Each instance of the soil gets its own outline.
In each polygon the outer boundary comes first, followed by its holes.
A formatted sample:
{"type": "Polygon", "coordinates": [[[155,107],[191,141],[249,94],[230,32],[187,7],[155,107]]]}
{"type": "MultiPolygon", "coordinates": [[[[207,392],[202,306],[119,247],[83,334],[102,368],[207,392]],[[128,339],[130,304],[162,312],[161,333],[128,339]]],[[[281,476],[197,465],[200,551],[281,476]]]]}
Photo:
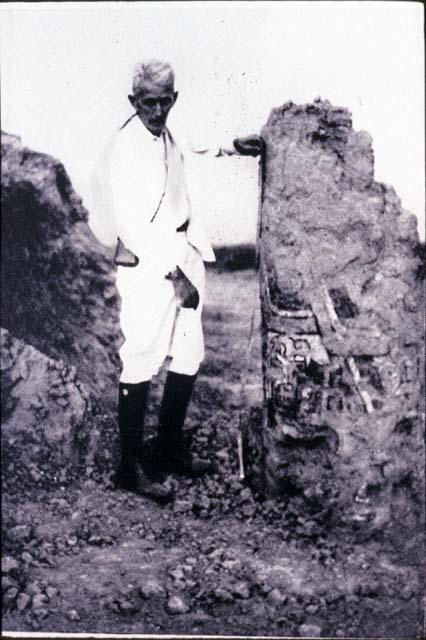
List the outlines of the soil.
{"type": "MultiPolygon", "coordinates": [[[[87,632],[167,634],[422,638],[423,584],[420,569],[424,546],[422,528],[406,507],[409,487],[400,487],[393,520],[383,531],[357,530],[334,521],[332,512],[313,508],[296,496],[284,496],[281,501],[260,501],[239,477],[236,439],[240,419],[247,420],[247,406],[241,415],[242,396],[251,407],[250,419],[257,420],[262,394],[257,273],[248,270],[239,272],[208,272],[205,314],[206,358],[199,375],[187,422],[195,450],[208,451],[216,466],[213,476],[196,480],[177,478],[175,503],[160,507],[149,499],[113,489],[112,476],[115,461],[108,453],[111,441],[117,438],[114,395],[106,402],[103,414],[96,416],[97,452],[92,464],[68,474],[53,468],[51,475],[29,475],[20,467],[21,451],[8,448],[6,466],[14,463],[14,476],[6,472],[3,496],[3,545],[2,582],[4,611],[3,631],[87,632]],[[245,380],[247,342],[253,306],[257,309],[255,338],[245,380]]],[[[153,389],[146,433],[154,433],[158,400],[164,378],[163,371],[153,389]]]]}

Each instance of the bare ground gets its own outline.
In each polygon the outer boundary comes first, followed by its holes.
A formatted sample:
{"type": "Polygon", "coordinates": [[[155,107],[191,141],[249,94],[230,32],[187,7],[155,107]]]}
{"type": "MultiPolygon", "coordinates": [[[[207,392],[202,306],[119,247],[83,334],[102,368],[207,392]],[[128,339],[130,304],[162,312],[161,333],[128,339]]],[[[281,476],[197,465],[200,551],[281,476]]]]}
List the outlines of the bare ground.
{"type": "MultiPolygon", "coordinates": [[[[207,351],[188,418],[188,427],[194,431],[195,449],[209,449],[217,469],[212,479],[176,480],[177,496],[175,503],[161,508],[145,498],[112,490],[111,475],[114,461],[102,454],[102,439],[116,437],[113,397],[104,412],[98,445],[99,452],[92,466],[77,471],[72,481],[61,484],[61,474],[53,487],[35,475],[32,485],[19,487],[19,472],[14,486],[3,487],[3,631],[105,632],[110,633],[291,636],[423,638],[422,577],[419,570],[423,559],[423,537],[401,494],[398,516],[389,530],[370,535],[337,526],[326,511],[308,512],[296,498],[283,497],[282,503],[257,502],[248,488],[238,480],[236,438],[241,400],[241,372],[246,362],[246,350],[252,307],[258,306],[257,275],[251,270],[228,273],[209,272],[205,322],[207,351]]],[[[260,343],[256,336],[245,387],[251,405],[259,406],[261,395],[260,343]]],[[[155,428],[155,413],[164,373],[155,384],[147,432],[155,428]]]]}

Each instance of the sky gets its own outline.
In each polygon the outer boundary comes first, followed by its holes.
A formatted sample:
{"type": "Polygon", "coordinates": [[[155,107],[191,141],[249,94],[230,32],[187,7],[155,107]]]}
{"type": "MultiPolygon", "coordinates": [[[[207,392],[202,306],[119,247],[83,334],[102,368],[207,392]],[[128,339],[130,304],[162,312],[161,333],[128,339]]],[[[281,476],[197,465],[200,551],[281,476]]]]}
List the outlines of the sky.
{"type": "MultiPolygon", "coordinates": [[[[355,130],[365,129],[372,135],[375,154],[375,179],[395,187],[404,207],[419,217],[420,237],[424,238],[425,167],[423,6],[417,2],[315,2],[303,2],[147,2],[7,3],[0,5],[1,33],[1,102],[2,130],[19,135],[26,146],[54,155],[63,162],[84,202],[88,204],[88,181],[93,164],[113,131],[133,112],[128,102],[133,68],[136,62],[155,56],[172,62],[180,97],[170,115],[169,128],[183,130],[191,140],[204,145],[229,144],[235,136],[259,133],[271,110],[289,100],[298,103],[311,102],[317,95],[351,111],[355,130]]],[[[216,245],[254,241],[258,208],[258,160],[251,158],[206,158],[187,161],[193,204],[200,210],[216,245]]]]}

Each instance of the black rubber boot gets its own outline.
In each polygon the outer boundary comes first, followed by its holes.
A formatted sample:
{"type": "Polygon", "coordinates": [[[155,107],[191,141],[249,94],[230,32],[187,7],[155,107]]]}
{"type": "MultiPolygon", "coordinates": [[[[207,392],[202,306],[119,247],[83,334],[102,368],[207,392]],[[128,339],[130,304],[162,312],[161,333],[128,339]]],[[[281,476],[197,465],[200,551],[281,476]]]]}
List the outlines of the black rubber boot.
{"type": "Polygon", "coordinates": [[[149,381],[136,384],[119,384],[119,400],[118,407],[121,459],[119,468],[116,475],[115,482],[117,488],[126,490],[149,497],[159,502],[164,503],[170,501],[173,496],[172,489],[164,483],[154,481],[145,474],[139,463],[139,459],[143,445],[144,418],[146,409],[149,386],[149,381]]]}
{"type": "Polygon", "coordinates": [[[189,444],[184,438],[183,426],[187,410],[191,397],[196,376],[189,376],[169,371],[166,379],[159,419],[158,447],[159,457],[156,463],[164,472],[195,477],[210,471],[211,465],[208,461],[199,459],[190,455],[189,444]]]}

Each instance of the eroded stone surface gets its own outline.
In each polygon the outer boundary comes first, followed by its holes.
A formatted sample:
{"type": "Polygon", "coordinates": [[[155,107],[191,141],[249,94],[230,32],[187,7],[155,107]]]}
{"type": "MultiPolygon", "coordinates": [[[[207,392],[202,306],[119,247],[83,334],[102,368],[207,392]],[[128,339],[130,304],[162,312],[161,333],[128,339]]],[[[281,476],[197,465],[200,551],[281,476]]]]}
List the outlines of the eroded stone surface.
{"type": "MultiPolygon", "coordinates": [[[[50,156],[25,148],[17,137],[2,133],[2,205],[1,302],[2,329],[1,337],[2,456],[5,491],[15,491],[18,484],[50,486],[67,480],[70,474],[79,473],[79,462],[86,462],[90,471],[98,451],[103,415],[114,396],[119,374],[118,346],[120,338],[118,318],[118,297],[114,282],[114,272],[111,258],[93,236],[87,223],[87,213],[73,188],[62,164],[50,156]]],[[[109,450],[114,450],[116,440],[109,438],[109,450]]]]}
{"type": "Polygon", "coordinates": [[[417,482],[423,462],[421,399],[423,367],[423,291],[420,279],[419,243],[415,217],[403,208],[394,189],[374,181],[374,158],[370,134],[353,130],[349,111],[320,100],[303,106],[288,103],[273,111],[262,133],[265,144],[259,232],[263,326],[264,377],[266,406],[263,427],[251,439],[260,450],[267,490],[274,492],[293,491],[316,501],[339,496],[347,506],[358,496],[357,515],[361,521],[372,516],[367,509],[374,494],[387,504],[380,517],[385,521],[389,515],[390,495],[398,482],[417,482]]]}
{"type": "Polygon", "coordinates": [[[119,368],[117,345],[119,338],[118,311],[118,296],[115,288],[112,261],[90,231],[87,221],[87,213],[73,188],[63,165],[50,156],[30,150],[22,145],[18,137],[2,133],[2,231],[1,276],[2,300],[1,305],[2,325],[14,336],[33,346],[51,358],[63,360],[76,368],[79,377],[94,396],[103,397],[116,385],[119,368]]]}
{"type": "Polygon", "coordinates": [[[2,424],[2,443],[5,449],[12,445],[21,451],[22,462],[30,466],[32,461],[37,463],[38,473],[43,473],[43,464],[59,466],[79,463],[82,436],[88,434],[80,433],[91,409],[90,398],[86,388],[77,378],[75,368],[49,358],[33,347],[15,338],[6,329],[1,329],[2,424]]]}

